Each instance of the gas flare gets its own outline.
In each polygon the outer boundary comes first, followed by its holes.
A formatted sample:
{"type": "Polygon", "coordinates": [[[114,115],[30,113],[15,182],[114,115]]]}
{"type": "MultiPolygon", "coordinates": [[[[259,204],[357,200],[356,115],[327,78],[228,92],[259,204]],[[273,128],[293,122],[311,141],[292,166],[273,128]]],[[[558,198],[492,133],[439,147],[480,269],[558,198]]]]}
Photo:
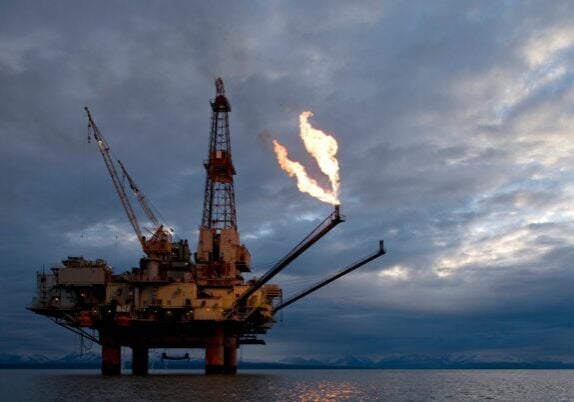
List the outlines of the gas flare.
{"type": "Polygon", "coordinates": [[[338,149],[337,141],[331,136],[311,126],[308,120],[314,114],[308,110],[299,115],[300,127],[300,136],[304,143],[306,151],[314,157],[321,171],[329,178],[331,185],[331,190],[324,190],[314,179],[310,177],[304,167],[298,162],[293,161],[288,158],[288,150],[276,140],[273,141],[275,151],[280,167],[292,177],[296,177],[298,189],[322,201],[336,205],[340,204],[338,197],[340,183],[339,174],[339,165],[336,156],[338,149]]]}

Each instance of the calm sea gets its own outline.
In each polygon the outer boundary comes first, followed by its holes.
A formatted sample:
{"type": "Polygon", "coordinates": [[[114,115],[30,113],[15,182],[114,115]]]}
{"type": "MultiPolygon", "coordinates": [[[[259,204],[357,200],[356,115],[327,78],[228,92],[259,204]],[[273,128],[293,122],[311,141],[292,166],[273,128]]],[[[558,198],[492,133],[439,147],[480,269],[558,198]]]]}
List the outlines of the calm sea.
{"type": "Polygon", "coordinates": [[[269,401],[460,401],[473,400],[526,401],[574,401],[574,370],[264,370],[246,370],[235,376],[205,376],[199,371],[154,371],[148,377],[134,377],[128,374],[121,377],[102,377],[97,371],[79,370],[0,370],[0,400],[5,401],[269,401]]]}

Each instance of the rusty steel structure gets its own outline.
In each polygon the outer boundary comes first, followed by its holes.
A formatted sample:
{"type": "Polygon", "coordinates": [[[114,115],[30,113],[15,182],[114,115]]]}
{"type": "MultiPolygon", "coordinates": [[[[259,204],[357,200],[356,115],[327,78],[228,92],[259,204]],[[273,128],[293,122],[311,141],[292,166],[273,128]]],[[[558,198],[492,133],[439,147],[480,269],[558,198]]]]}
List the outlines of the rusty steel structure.
{"type": "Polygon", "coordinates": [[[212,112],[208,157],[204,164],[206,175],[202,218],[196,251],[192,253],[187,240],[174,241],[172,233],[154,214],[144,194],[121,162],[117,162],[141,208],[152,225],[149,238],[145,236],[111,155],[110,148],[87,107],[89,133],[94,137],[121,202],[144,253],[137,267],[117,275],[102,258],[92,261],[79,257],[69,257],[51,269],[51,273],[37,272],[37,293],[28,309],[51,319],[57,324],[101,345],[102,375],[118,375],[122,372],[121,346],[132,348],[132,374],[148,375],[149,350],[155,348],[201,348],[205,350],[205,372],[234,374],[237,370],[237,350],[243,344],[265,344],[259,336],[265,334],[275,322],[274,314],[281,309],[383,254],[384,250],[382,241],[377,252],[284,302],[281,287],[267,283],[343,220],[337,205],[332,213],[259,279],[244,280],[243,275],[250,272],[251,256],[246,246],[241,243],[237,223],[233,177],[236,173],[232,159],[229,114],[231,110],[222,79],[215,81],[216,97],[210,101],[212,112]]]}

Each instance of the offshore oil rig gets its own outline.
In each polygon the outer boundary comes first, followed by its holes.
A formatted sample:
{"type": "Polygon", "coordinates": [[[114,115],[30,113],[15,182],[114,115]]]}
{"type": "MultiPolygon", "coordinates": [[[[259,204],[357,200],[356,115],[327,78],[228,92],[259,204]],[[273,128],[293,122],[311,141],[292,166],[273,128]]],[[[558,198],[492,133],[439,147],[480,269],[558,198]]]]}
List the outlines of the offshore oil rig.
{"type": "Polygon", "coordinates": [[[203,214],[196,251],[192,253],[187,240],[174,241],[172,231],[161,223],[145,196],[119,160],[114,162],[108,145],[87,107],[89,139],[93,136],[130,222],[141,244],[144,255],[135,269],[116,275],[103,258],[92,261],[79,257],[70,257],[51,269],[51,273],[37,272],[37,293],[28,309],[49,318],[62,327],[101,345],[102,375],[121,375],[121,346],[132,348],[132,374],[148,375],[149,348],[205,348],[205,373],[237,373],[237,349],[244,344],[265,344],[258,336],[266,333],[275,321],[274,316],[278,311],[385,253],[382,240],[375,252],[307,289],[283,301],[280,286],[267,283],[322,237],[344,220],[337,204],[332,213],[259,279],[244,280],[243,274],[250,272],[250,252],[240,241],[237,225],[233,179],[236,172],[232,160],[229,124],[230,104],[226,96],[222,78],[216,80],[216,97],[210,101],[212,112],[208,157],[204,164],[206,171],[203,214]],[[152,227],[148,236],[144,235],[125,187],[125,178],[152,227]],[[118,166],[123,176],[118,175],[118,166]]]}

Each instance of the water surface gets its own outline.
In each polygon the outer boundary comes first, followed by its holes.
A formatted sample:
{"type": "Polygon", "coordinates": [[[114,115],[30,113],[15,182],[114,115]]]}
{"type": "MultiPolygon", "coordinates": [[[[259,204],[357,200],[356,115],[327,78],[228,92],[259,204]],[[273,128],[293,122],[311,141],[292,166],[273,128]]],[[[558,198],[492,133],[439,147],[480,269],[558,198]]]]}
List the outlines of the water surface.
{"type": "Polygon", "coordinates": [[[104,377],[94,370],[0,370],[0,400],[11,401],[189,401],[438,401],[490,400],[507,401],[574,401],[574,370],[245,370],[235,376],[218,375],[205,376],[202,371],[154,370],[148,377],[135,377],[127,373],[120,377],[104,377]]]}

